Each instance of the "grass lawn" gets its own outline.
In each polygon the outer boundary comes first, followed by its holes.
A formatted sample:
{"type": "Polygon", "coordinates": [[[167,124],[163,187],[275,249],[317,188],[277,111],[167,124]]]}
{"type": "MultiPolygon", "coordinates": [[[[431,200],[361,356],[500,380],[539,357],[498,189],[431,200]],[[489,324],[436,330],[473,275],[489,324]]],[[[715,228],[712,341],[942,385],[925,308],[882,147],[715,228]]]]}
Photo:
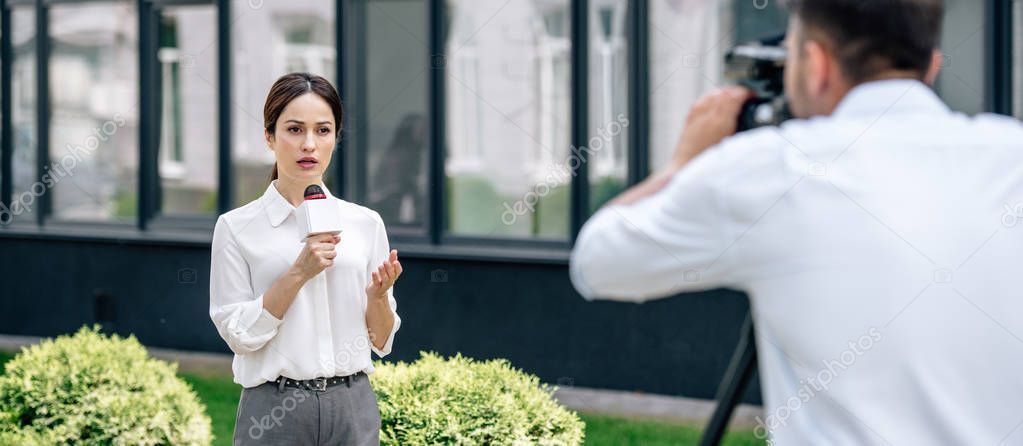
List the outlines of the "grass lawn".
{"type": "MultiPolygon", "coordinates": [[[[627,419],[594,414],[579,413],[586,426],[586,446],[665,446],[694,445],[698,443],[701,429],[697,427],[675,424],[659,421],[627,419]]],[[[193,387],[205,405],[212,422],[216,445],[229,446],[235,421],[235,412],[241,389],[229,376],[181,373],[182,378],[193,387]]],[[[763,441],[756,439],[750,431],[742,431],[727,434],[722,445],[735,446],[764,445],[763,441]]],[[[0,366],[14,356],[10,352],[0,352],[0,366]]]]}

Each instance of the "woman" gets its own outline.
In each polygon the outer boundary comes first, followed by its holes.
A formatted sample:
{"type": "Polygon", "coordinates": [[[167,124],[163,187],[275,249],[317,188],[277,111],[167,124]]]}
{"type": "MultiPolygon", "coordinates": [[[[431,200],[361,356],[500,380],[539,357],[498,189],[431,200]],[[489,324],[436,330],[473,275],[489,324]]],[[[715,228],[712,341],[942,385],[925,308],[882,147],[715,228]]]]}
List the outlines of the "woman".
{"type": "Polygon", "coordinates": [[[375,445],[379,443],[380,412],[366,373],[372,373],[371,350],[381,357],[389,353],[400,322],[391,288],[402,271],[396,251],[390,250],[383,223],[377,212],[332,196],[321,179],[328,168],[342,121],[341,100],[332,85],[320,76],[294,72],[279,78],[271,88],[264,107],[265,140],[277,160],[264,196],[219,217],[212,242],[210,315],[219,333],[234,353],[233,370],[235,381],[244,387],[237,411],[234,444],[343,445],[375,445]],[[318,184],[341,212],[343,231],[339,236],[328,234],[302,238],[293,212],[302,201],[305,187],[318,184]]]}

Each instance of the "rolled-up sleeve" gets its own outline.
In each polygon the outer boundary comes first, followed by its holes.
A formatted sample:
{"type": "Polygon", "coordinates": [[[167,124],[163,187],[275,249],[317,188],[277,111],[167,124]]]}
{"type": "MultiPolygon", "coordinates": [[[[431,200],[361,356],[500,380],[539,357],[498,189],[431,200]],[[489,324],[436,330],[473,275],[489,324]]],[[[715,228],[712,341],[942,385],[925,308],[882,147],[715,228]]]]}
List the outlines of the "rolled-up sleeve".
{"type": "Polygon", "coordinates": [[[241,250],[227,222],[221,216],[215,227],[212,244],[210,280],[210,316],[220,335],[234,353],[241,355],[259,350],[276,335],[282,320],[276,318],[263,307],[263,295],[255,296],[252,287],[248,265],[243,258],[241,250]]]}
{"type": "MultiPolygon", "coordinates": [[[[374,213],[374,218],[377,222],[377,228],[370,262],[367,266],[367,281],[369,281],[372,273],[381,264],[389,259],[390,248],[385,227],[382,220],[379,215],[374,213]]],[[[392,287],[388,292],[388,303],[394,318],[394,323],[391,330],[386,339],[383,348],[379,349],[370,341],[372,351],[379,357],[382,358],[391,352],[394,339],[397,332],[401,324],[401,319],[396,311],[397,306],[392,287]]]]}
{"type": "Polygon", "coordinates": [[[651,196],[630,205],[609,205],[596,212],[583,226],[572,252],[570,264],[570,278],[577,291],[587,300],[602,299],[640,302],[654,298],[667,297],[680,292],[710,289],[725,284],[724,265],[718,260],[726,249],[721,230],[724,220],[714,189],[716,154],[709,152],[696,158],[675,175],[663,189],[651,196]]]}

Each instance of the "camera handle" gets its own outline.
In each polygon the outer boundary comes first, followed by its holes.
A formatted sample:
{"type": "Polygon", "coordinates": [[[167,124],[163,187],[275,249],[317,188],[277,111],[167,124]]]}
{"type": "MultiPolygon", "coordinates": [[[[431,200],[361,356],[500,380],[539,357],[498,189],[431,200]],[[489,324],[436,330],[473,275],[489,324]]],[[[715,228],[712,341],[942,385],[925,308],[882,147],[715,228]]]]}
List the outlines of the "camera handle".
{"type": "Polygon", "coordinates": [[[717,406],[702,435],[700,446],[716,446],[720,443],[734,410],[739,403],[757,367],[756,347],[751,314],[747,312],[745,320],[741,329],[738,343],[729,364],[716,393],[717,406]]]}

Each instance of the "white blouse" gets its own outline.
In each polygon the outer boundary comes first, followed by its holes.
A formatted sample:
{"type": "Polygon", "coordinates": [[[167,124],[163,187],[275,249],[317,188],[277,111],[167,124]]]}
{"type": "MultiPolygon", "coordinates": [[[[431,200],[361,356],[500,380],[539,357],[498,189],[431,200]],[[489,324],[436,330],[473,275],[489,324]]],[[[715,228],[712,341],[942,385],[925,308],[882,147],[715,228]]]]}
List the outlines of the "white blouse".
{"type": "Polygon", "coordinates": [[[304,245],[298,233],[294,207],[276,190],[276,179],[260,198],[222,215],[217,221],[213,236],[210,281],[210,315],[219,333],[234,353],[233,370],[235,381],[245,387],[253,387],[282,376],[298,379],[347,375],[361,371],[372,373],[371,350],[381,357],[389,353],[401,321],[397,314],[393,289],[388,291],[389,306],[394,314],[394,324],[382,349],[376,349],[370,341],[365,320],[367,301],[366,290],[373,271],[388,258],[390,249],[384,225],[379,215],[370,209],[336,198],[323,186],[327,199],[336,202],[340,209],[343,230],[334,264],[310,280],[302,287],[281,321],[262,307],[263,294],[296,260],[304,245]]]}

